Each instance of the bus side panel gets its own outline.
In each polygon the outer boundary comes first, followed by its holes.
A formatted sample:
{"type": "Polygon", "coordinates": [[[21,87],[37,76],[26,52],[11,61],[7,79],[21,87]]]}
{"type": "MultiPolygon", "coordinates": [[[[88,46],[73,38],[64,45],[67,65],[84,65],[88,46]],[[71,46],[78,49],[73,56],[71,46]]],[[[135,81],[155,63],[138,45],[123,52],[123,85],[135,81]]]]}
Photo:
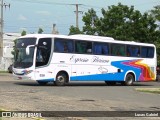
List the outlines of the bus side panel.
{"type": "Polygon", "coordinates": [[[63,53],[53,53],[53,56],[51,61],[52,65],[52,68],[51,69],[53,70],[53,74],[54,80],[55,82],[57,74],[62,71],[67,73],[69,77],[69,81],[70,80],[71,72],[71,68],[72,66],[70,62],[70,58],[71,54],[63,53]]]}
{"type": "Polygon", "coordinates": [[[80,72],[82,72],[81,74],[77,74],[77,76],[73,76],[72,75],[71,80],[76,80],[85,81],[89,80],[90,81],[124,81],[125,79],[126,73],[132,72],[131,73],[135,74],[135,80],[138,81],[146,81],[153,80],[155,79],[155,75],[154,73],[147,64],[144,63],[143,59],[133,59],[135,60],[131,60],[115,61],[111,62],[111,66],[104,66],[106,67],[99,66],[99,68],[94,68],[90,66],[88,66],[84,65],[84,69],[83,67],[79,67],[79,68],[76,66],[79,70],[85,69],[89,69],[89,67],[94,71],[96,69],[96,70],[100,68],[104,68],[109,71],[102,73],[84,74],[86,70],[80,72]]]}
{"type": "Polygon", "coordinates": [[[50,64],[47,66],[45,66],[36,68],[35,72],[35,76],[36,80],[41,81],[47,82],[48,80],[48,82],[53,81],[54,81],[53,71],[52,67],[53,68],[52,66],[54,65],[50,64]]]}
{"type": "Polygon", "coordinates": [[[65,71],[68,73],[70,81],[124,81],[125,79],[126,73],[133,71],[132,73],[135,74],[135,80],[138,81],[146,81],[153,80],[155,79],[155,75],[154,71],[152,71],[148,65],[147,60],[145,59],[140,59],[125,57],[119,57],[118,60],[117,59],[117,57],[109,56],[100,56],[92,55],[76,54],[58,53],[54,53],[53,55],[52,62],[53,66],[52,70],[54,70],[54,78],[56,78],[56,74],[60,71],[65,71]],[[116,60],[116,61],[112,61],[115,60],[116,60]]]}

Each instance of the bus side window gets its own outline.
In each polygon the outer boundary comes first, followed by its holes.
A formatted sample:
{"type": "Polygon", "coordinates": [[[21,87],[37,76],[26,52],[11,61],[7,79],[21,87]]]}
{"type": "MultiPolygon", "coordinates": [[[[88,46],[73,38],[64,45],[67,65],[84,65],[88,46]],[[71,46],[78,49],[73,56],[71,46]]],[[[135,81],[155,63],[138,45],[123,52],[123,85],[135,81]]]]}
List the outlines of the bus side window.
{"type": "Polygon", "coordinates": [[[55,52],[66,53],[66,52],[71,53],[73,53],[74,48],[73,45],[73,41],[69,40],[67,40],[59,39],[61,40],[57,39],[55,41],[55,46],[54,44],[55,48],[55,52]]]}
{"type": "Polygon", "coordinates": [[[109,53],[109,49],[108,45],[103,45],[102,47],[102,51],[104,55],[108,55],[109,53]]]}
{"type": "Polygon", "coordinates": [[[92,52],[92,42],[87,42],[86,51],[87,54],[91,54],[92,52]]]}
{"type": "Polygon", "coordinates": [[[121,56],[125,56],[125,46],[121,45],[123,46],[119,46],[119,55],[121,56]]]}
{"type": "Polygon", "coordinates": [[[101,43],[95,42],[93,48],[93,54],[102,55],[108,55],[109,53],[109,48],[107,43],[101,43]]]}
{"type": "Polygon", "coordinates": [[[142,47],[141,50],[141,57],[142,57],[146,58],[147,56],[147,47],[142,47]]]}
{"type": "Polygon", "coordinates": [[[112,47],[111,52],[112,55],[117,55],[117,51],[114,44],[112,44],[111,49],[112,47]]]}
{"type": "Polygon", "coordinates": [[[40,39],[39,40],[37,49],[36,58],[36,67],[43,66],[48,64],[51,53],[51,45],[52,43],[51,38],[42,38],[40,39]]]}
{"type": "Polygon", "coordinates": [[[125,46],[124,45],[116,44],[112,44],[112,55],[119,56],[125,56],[125,46]]]}
{"type": "Polygon", "coordinates": [[[73,45],[73,41],[67,41],[68,52],[71,53],[73,53],[74,49],[73,45]]]}
{"type": "Polygon", "coordinates": [[[127,56],[134,57],[139,57],[140,55],[140,47],[138,46],[129,46],[131,45],[127,46],[127,56]]]}
{"type": "Polygon", "coordinates": [[[129,46],[127,46],[127,56],[131,56],[131,47],[129,46]]]}
{"type": "Polygon", "coordinates": [[[84,54],[87,53],[85,54],[92,53],[92,42],[76,41],[75,45],[76,43],[76,52],[82,54],[84,54]]]}
{"type": "Polygon", "coordinates": [[[60,40],[55,40],[55,52],[63,52],[64,50],[63,42],[60,40]]]}
{"type": "Polygon", "coordinates": [[[95,54],[99,54],[98,55],[102,54],[102,46],[100,44],[96,43],[94,43],[94,47],[93,51],[94,49],[93,53],[95,54]]]}
{"type": "Polygon", "coordinates": [[[85,53],[85,46],[84,48],[81,42],[76,42],[76,49],[77,47],[76,52],[79,53],[85,53]]]}
{"type": "Polygon", "coordinates": [[[153,58],[154,56],[154,48],[148,48],[147,58],[153,58]]]}
{"type": "Polygon", "coordinates": [[[138,57],[139,55],[139,51],[138,47],[134,47],[132,50],[133,55],[134,57],[138,57]]]}

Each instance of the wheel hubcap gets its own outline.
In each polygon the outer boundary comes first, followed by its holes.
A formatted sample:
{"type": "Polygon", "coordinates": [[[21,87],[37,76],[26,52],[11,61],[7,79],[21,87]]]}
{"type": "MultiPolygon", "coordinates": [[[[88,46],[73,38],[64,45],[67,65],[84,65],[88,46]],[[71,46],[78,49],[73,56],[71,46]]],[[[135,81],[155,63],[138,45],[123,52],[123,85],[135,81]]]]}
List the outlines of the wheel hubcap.
{"type": "Polygon", "coordinates": [[[63,82],[64,80],[65,79],[61,76],[58,76],[57,81],[59,82],[63,82]]]}

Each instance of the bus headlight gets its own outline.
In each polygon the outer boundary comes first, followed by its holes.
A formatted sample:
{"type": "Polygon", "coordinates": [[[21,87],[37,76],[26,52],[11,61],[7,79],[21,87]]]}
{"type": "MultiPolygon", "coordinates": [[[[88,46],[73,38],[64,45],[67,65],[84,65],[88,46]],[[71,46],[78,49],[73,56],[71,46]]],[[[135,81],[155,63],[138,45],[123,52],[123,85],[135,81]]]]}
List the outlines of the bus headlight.
{"type": "Polygon", "coordinates": [[[29,74],[34,71],[32,70],[25,70],[23,71],[25,75],[29,74]]]}

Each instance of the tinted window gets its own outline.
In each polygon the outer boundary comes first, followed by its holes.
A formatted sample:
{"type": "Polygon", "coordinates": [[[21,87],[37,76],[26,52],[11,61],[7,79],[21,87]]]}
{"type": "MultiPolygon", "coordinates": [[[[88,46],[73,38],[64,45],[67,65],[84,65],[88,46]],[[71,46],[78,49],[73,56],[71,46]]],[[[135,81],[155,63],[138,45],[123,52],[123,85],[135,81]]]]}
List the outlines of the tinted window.
{"type": "Polygon", "coordinates": [[[68,53],[73,53],[74,49],[73,44],[73,40],[63,39],[61,39],[57,38],[56,40],[55,38],[54,48],[55,52],[68,53]]]}
{"type": "Polygon", "coordinates": [[[43,66],[43,65],[47,65],[48,64],[51,52],[51,38],[41,38],[43,39],[39,39],[37,50],[36,59],[36,67],[43,66]]]}
{"type": "Polygon", "coordinates": [[[139,46],[127,45],[127,56],[132,57],[139,57],[140,55],[140,47],[139,46]]]}
{"type": "Polygon", "coordinates": [[[16,45],[14,56],[14,67],[17,68],[17,67],[26,68],[31,67],[33,64],[33,60],[35,47],[34,46],[36,43],[36,38],[23,38],[16,40],[16,42],[15,47],[16,45]],[[30,55],[26,54],[26,49],[28,45],[29,49],[29,54],[30,55]]]}
{"type": "Polygon", "coordinates": [[[108,55],[109,53],[109,45],[106,43],[101,43],[95,42],[93,46],[93,54],[102,55],[108,55]]]}
{"type": "Polygon", "coordinates": [[[125,50],[125,45],[117,44],[111,44],[111,55],[118,56],[125,56],[126,55],[125,50]]]}
{"type": "Polygon", "coordinates": [[[154,48],[152,47],[141,47],[141,57],[148,58],[153,58],[154,56],[154,48]]]}
{"type": "Polygon", "coordinates": [[[76,52],[77,53],[84,54],[88,54],[92,53],[92,42],[82,41],[76,41],[75,43],[76,49],[75,53],[76,52]]]}

